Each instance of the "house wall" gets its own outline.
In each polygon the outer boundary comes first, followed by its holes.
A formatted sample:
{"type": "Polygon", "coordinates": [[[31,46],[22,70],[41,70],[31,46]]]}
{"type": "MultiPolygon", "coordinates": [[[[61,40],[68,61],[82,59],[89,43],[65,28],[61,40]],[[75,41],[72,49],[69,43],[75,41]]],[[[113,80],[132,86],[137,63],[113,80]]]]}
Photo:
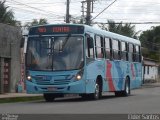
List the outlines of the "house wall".
{"type": "Polygon", "coordinates": [[[158,81],[159,77],[158,72],[158,64],[157,66],[156,62],[147,60],[144,60],[143,69],[143,76],[144,82],[154,82],[158,81]]]}
{"type": "MultiPolygon", "coordinates": [[[[145,65],[144,67],[145,67],[144,79],[147,80],[156,80],[158,77],[158,67],[154,66],[149,66],[145,65]]],[[[143,69],[144,69],[144,68],[143,67],[143,69]]]]}
{"type": "Polygon", "coordinates": [[[5,79],[9,77],[9,83],[7,90],[8,88],[8,92],[15,92],[16,87],[16,83],[20,80],[20,42],[22,37],[20,28],[7,25],[3,24],[0,23],[0,93],[4,93],[4,84],[8,82],[5,81],[5,79]],[[5,75],[6,72],[10,73],[8,74],[10,75],[5,75]],[[5,63],[6,61],[10,64],[5,63]],[[6,67],[7,66],[9,67],[6,67]]]}

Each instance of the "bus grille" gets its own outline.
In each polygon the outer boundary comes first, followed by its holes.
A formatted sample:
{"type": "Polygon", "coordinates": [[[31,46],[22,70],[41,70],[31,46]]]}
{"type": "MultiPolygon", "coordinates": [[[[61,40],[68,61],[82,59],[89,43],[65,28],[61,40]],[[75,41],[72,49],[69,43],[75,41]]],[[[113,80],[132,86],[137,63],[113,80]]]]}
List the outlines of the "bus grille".
{"type": "Polygon", "coordinates": [[[37,76],[35,77],[34,77],[36,84],[41,85],[65,85],[70,83],[71,79],[65,79],[69,76],[59,76],[54,78],[56,79],[52,79],[52,77],[46,76],[48,77],[44,76],[37,76]]]}

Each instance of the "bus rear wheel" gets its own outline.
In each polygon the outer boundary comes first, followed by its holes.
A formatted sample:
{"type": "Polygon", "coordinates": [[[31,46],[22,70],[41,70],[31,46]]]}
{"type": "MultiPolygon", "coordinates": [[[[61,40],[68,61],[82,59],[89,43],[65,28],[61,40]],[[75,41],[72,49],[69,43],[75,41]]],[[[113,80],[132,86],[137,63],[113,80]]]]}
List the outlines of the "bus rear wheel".
{"type": "Polygon", "coordinates": [[[46,102],[53,102],[55,98],[54,95],[55,94],[44,93],[43,96],[46,102]]]}
{"type": "Polygon", "coordinates": [[[125,81],[125,83],[124,90],[120,91],[115,91],[115,96],[129,96],[130,94],[130,90],[131,92],[130,87],[130,82],[128,76],[125,81]]]}
{"type": "Polygon", "coordinates": [[[125,83],[125,88],[123,92],[123,96],[127,96],[130,95],[130,90],[131,92],[130,88],[130,84],[129,79],[127,76],[125,83]]]}

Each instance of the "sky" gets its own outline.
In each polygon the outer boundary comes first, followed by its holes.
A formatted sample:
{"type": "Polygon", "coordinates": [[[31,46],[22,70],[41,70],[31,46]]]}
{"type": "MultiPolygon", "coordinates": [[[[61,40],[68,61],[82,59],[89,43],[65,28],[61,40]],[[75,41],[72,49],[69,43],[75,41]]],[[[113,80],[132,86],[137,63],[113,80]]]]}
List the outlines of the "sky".
{"type": "MultiPolygon", "coordinates": [[[[114,20],[115,22],[134,23],[139,23],[154,22],[152,23],[158,22],[159,24],[136,24],[136,31],[144,31],[151,28],[153,26],[155,26],[160,25],[160,2],[159,0],[116,0],[116,2],[113,1],[115,0],[94,0],[93,9],[93,13],[91,13],[92,17],[93,18],[113,2],[115,3],[113,4],[101,14],[92,21],[95,22],[106,23],[108,19],[109,20],[114,20]]],[[[23,25],[25,22],[30,22],[34,19],[46,18],[47,19],[49,23],[53,24],[58,23],[62,23],[66,22],[64,21],[66,13],[66,0],[6,0],[6,4],[14,13],[16,20],[21,21],[23,25]]],[[[81,1],[85,1],[83,0],[70,0],[70,14],[72,17],[72,19],[78,19],[81,17],[82,13],[82,5],[81,1]]],[[[84,11],[86,11],[86,5],[85,3],[85,7],[84,11]]]]}

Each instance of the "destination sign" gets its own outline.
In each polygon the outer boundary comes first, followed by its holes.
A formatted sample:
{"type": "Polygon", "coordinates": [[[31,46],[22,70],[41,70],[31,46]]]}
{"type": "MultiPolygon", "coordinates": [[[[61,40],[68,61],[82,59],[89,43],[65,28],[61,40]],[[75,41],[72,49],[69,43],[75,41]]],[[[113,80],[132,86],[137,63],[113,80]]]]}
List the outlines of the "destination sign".
{"type": "Polygon", "coordinates": [[[40,26],[31,28],[29,32],[29,35],[46,35],[61,34],[83,34],[84,32],[84,26],[70,25],[48,25],[46,26],[40,26]]]}

